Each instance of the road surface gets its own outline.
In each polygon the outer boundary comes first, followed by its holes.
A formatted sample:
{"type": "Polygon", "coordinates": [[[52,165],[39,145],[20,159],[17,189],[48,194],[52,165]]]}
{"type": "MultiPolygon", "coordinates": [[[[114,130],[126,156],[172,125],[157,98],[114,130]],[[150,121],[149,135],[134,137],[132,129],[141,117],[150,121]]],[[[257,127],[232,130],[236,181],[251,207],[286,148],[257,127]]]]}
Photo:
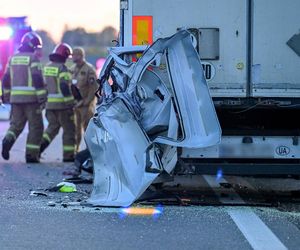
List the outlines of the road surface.
{"type": "MultiPolygon", "coordinates": [[[[84,206],[84,200],[88,197],[92,187],[88,184],[77,184],[78,192],[68,194],[44,190],[54,186],[65,178],[65,172],[71,168],[72,164],[61,164],[61,144],[59,138],[48,149],[41,164],[24,164],[24,148],[26,135],[24,134],[18,141],[12,152],[12,158],[11,162],[0,161],[0,249],[145,249],[289,249],[300,249],[300,218],[299,193],[300,185],[299,181],[293,178],[285,179],[247,178],[228,176],[187,176],[178,178],[175,183],[166,185],[164,195],[160,200],[135,204],[133,208],[139,208],[141,213],[148,211],[157,211],[157,215],[136,215],[128,214],[126,209],[114,208],[97,208],[84,206]],[[39,196],[31,195],[32,191],[40,192],[39,196]]],[[[5,133],[8,123],[0,122],[1,137],[5,133]]]]}

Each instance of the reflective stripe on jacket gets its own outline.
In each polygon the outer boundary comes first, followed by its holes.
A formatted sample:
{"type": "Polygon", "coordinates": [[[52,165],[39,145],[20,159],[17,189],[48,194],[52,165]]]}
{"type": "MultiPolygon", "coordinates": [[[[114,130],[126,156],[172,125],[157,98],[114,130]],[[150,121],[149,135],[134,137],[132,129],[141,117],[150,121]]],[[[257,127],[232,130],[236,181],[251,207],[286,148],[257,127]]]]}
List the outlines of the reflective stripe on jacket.
{"type": "Polygon", "coordinates": [[[33,53],[28,53],[22,52],[14,55],[10,60],[6,70],[6,74],[10,76],[5,79],[10,79],[6,82],[3,82],[3,94],[8,96],[10,103],[33,103],[37,102],[40,103],[45,102],[47,93],[46,92],[42,75],[42,67],[39,61],[33,53]]]}
{"type": "Polygon", "coordinates": [[[51,109],[60,110],[70,108],[74,106],[74,99],[72,95],[71,88],[71,75],[66,66],[61,63],[57,63],[51,62],[44,67],[44,76],[47,87],[48,93],[46,109],[51,109]]]}

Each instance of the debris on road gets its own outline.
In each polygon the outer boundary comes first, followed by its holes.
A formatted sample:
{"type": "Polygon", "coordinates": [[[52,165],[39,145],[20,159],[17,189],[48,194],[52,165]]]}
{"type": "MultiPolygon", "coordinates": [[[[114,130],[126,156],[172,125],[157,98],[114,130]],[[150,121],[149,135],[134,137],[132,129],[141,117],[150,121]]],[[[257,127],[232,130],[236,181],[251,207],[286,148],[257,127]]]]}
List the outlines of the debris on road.
{"type": "Polygon", "coordinates": [[[53,192],[57,192],[68,193],[77,192],[77,189],[75,184],[74,183],[63,181],[65,182],[60,182],[60,183],[53,187],[47,188],[46,191],[53,192]]]}
{"type": "Polygon", "coordinates": [[[77,192],[76,185],[74,183],[66,182],[62,182],[56,185],[59,187],[59,192],[66,193],[70,193],[77,192]]]}
{"type": "Polygon", "coordinates": [[[49,201],[47,205],[51,207],[55,207],[56,205],[56,203],[52,201],[50,201],[50,203],[49,201]]]}
{"type": "Polygon", "coordinates": [[[47,193],[40,191],[31,191],[30,194],[30,196],[46,196],[47,198],[48,194],[47,193]]]}
{"type": "Polygon", "coordinates": [[[93,182],[93,178],[88,178],[81,176],[74,176],[70,178],[67,178],[63,179],[63,181],[70,182],[78,184],[92,184],[93,182]]]}
{"type": "Polygon", "coordinates": [[[79,170],[75,167],[71,167],[73,168],[66,169],[65,172],[64,170],[62,174],[66,176],[78,176],[80,174],[79,170]]]}
{"type": "Polygon", "coordinates": [[[232,184],[224,182],[225,183],[221,183],[219,184],[221,187],[229,189],[233,187],[232,184]]]}
{"type": "Polygon", "coordinates": [[[50,187],[45,190],[45,191],[52,192],[58,192],[60,187],[56,186],[52,186],[54,187],[50,187]]]}
{"type": "Polygon", "coordinates": [[[69,207],[73,206],[71,207],[77,206],[81,206],[81,203],[79,202],[62,202],[61,205],[62,206],[65,208],[69,207]]]}

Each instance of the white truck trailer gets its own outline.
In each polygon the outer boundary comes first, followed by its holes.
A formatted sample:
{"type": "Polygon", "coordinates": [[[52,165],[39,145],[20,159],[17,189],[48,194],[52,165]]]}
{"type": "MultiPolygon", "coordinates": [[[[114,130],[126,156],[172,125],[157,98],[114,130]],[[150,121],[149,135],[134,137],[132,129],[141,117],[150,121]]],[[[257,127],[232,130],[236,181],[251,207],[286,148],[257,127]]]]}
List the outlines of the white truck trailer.
{"type": "Polygon", "coordinates": [[[201,149],[193,149],[183,148],[178,151],[178,157],[185,167],[178,167],[177,171],[201,173],[215,173],[221,168],[224,173],[233,174],[300,174],[300,147],[299,143],[300,125],[300,1],[296,0],[165,0],[121,0],[120,7],[120,46],[129,47],[135,45],[149,45],[158,39],[172,35],[181,29],[187,29],[193,34],[194,45],[199,53],[205,74],[215,106],[222,131],[222,139],[219,145],[201,149]]]}

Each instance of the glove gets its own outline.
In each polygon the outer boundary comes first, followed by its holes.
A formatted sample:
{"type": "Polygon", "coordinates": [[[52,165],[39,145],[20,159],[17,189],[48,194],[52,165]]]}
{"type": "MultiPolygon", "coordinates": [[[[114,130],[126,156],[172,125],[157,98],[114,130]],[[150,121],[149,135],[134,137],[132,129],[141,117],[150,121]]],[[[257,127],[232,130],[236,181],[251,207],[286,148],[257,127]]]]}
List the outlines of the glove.
{"type": "Polygon", "coordinates": [[[75,85],[71,85],[71,90],[72,94],[76,100],[80,102],[83,98],[82,97],[79,90],[75,85]]]}

